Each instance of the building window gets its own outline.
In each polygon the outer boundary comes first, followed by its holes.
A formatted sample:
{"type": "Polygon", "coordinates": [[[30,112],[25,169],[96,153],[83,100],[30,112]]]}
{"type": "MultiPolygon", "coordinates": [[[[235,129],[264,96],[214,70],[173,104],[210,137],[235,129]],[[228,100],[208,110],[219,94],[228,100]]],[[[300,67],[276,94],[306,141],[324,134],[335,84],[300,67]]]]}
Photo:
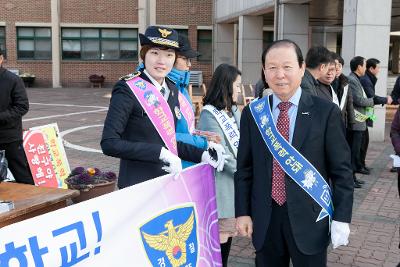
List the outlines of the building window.
{"type": "Polygon", "coordinates": [[[0,27],[0,51],[2,51],[4,57],[6,58],[6,51],[5,34],[5,27],[0,27]]]}
{"type": "Polygon", "coordinates": [[[27,27],[17,27],[17,55],[18,59],[50,60],[51,58],[51,28],[27,27]]]}
{"type": "Polygon", "coordinates": [[[198,30],[198,36],[197,41],[198,49],[197,49],[201,55],[199,56],[198,60],[200,61],[204,61],[208,62],[212,61],[212,30],[198,30]]]}
{"type": "Polygon", "coordinates": [[[137,60],[138,52],[138,41],[137,36],[138,34],[136,29],[114,29],[78,28],[62,28],[62,58],[69,60],[137,60]]]}
{"type": "Polygon", "coordinates": [[[184,36],[188,38],[188,29],[175,29],[178,33],[178,35],[184,36]]]}
{"type": "Polygon", "coordinates": [[[263,31],[263,50],[264,50],[273,42],[274,38],[274,32],[272,31],[263,31]]]}

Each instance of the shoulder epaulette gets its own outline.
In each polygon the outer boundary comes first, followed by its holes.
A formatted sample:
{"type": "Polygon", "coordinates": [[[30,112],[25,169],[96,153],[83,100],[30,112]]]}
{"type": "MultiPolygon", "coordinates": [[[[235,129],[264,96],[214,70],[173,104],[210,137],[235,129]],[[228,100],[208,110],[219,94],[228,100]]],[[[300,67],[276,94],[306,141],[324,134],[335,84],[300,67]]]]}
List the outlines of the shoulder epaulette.
{"type": "Polygon", "coordinates": [[[136,72],[131,73],[121,77],[118,79],[128,81],[134,78],[139,76],[141,73],[140,71],[136,71],[136,72]]]}

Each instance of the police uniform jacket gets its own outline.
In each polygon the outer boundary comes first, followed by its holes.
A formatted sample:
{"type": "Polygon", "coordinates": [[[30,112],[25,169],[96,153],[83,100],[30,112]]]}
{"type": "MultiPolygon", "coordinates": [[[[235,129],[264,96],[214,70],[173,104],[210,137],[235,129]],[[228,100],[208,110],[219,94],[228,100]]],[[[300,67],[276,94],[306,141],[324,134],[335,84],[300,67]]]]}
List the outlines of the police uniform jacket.
{"type": "MultiPolygon", "coordinates": [[[[113,89],[109,108],[104,125],[101,143],[101,147],[104,154],[121,159],[119,172],[118,187],[122,188],[142,182],[166,174],[161,168],[165,165],[159,158],[161,150],[165,145],[163,141],[137,99],[127,84],[125,80],[134,78],[127,76],[116,83],[113,89]]],[[[178,155],[181,159],[197,163],[201,161],[201,156],[204,150],[177,141],[178,155]]],[[[174,84],[167,79],[166,81],[170,92],[167,102],[173,114],[175,125],[177,121],[176,111],[179,107],[178,95],[178,91],[174,84]]],[[[143,72],[138,76],[151,83],[148,77],[143,72]]]]}

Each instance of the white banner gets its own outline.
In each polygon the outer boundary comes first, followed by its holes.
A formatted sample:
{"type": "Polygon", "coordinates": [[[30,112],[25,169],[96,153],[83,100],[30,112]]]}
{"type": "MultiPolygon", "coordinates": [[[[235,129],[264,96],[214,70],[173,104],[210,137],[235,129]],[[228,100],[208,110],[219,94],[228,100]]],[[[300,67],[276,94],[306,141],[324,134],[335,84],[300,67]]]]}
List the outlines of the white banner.
{"type": "Polygon", "coordinates": [[[175,180],[171,174],[83,202],[14,224],[0,229],[0,267],[35,266],[53,267],[80,266],[112,267],[139,266],[184,266],[188,267],[201,266],[221,266],[213,169],[208,165],[197,165],[187,169],[175,180]]]}

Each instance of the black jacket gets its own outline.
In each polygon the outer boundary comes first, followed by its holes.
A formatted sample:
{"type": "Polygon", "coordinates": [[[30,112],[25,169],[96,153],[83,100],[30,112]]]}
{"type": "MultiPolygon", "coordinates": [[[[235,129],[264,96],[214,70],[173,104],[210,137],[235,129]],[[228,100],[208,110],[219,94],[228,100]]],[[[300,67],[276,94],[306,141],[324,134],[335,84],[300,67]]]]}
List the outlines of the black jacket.
{"type": "Polygon", "coordinates": [[[313,95],[317,95],[317,88],[319,84],[319,82],[314,78],[310,72],[306,69],[300,85],[303,91],[313,95]]]}
{"type": "Polygon", "coordinates": [[[338,97],[339,101],[339,102],[342,106],[342,101],[345,101],[344,108],[340,111],[342,112],[342,116],[346,129],[351,129],[353,124],[355,123],[355,115],[354,110],[352,93],[349,87],[349,85],[348,78],[343,74],[342,74],[337,78],[336,78],[332,84],[332,86],[338,97]],[[347,94],[345,98],[343,100],[343,96],[346,90],[347,94]]]}
{"type": "MultiPolygon", "coordinates": [[[[364,91],[368,98],[373,98],[374,102],[374,105],[379,105],[379,104],[383,105],[387,103],[387,97],[383,97],[375,95],[375,86],[377,82],[377,80],[376,76],[371,73],[367,70],[364,76],[360,77],[360,81],[363,87],[364,91]]],[[[373,125],[373,121],[369,119],[367,119],[367,126],[372,127],[373,125]]]]}
{"type": "Polygon", "coordinates": [[[22,140],[22,116],[28,112],[29,108],[29,103],[26,91],[22,80],[16,75],[2,67],[0,67],[0,143],[9,143],[22,140]]]}
{"type": "Polygon", "coordinates": [[[400,101],[400,76],[396,78],[395,84],[391,93],[391,96],[393,100],[392,104],[395,105],[399,104],[400,103],[399,99],[400,101]]]}
{"type": "MultiPolygon", "coordinates": [[[[339,109],[335,104],[315,96],[302,92],[298,108],[292,144],[320,173],[332,186],[332,198],[334,209],[333,220],[349,223],[352,215],[353,193],[353,176],[350,161],[350,150],[345,137],[345,132],[339,109]]],[[[272,167],[273,157],[262,138],[248,106],[246,106],[242,113],[240,125],[240,140],[237,161],[237,171],[234,178],[235,184],[235,209],[236,217],[243,216],[251,216],[253,223],[253,244],[257,251],[262,249],[272,214],[272,167]]],[[[303,189],[285,174],[287,209],[290,223],[296,245],[301,252],[307,255],[317,254],[325,249],[329,243],[329,226],[328,217],[316,223],[321,208],[303,189]]]]}
{"type": "MultiPolygon", "coordinates": [[[[119,172],[118,187],[122,188],[167,174],[161,169],[164,165],[159,158],[161,149],[165,144],[137,99],[129,87],[124,80],[120,80],[116,84],[113,89],[108,112],[105,120],[101,143],[103,153],[110,156],[116,157],[121,159],[119,172]]],[[[190,145],[179,142],[177,144],[179,158],[184,160],[197,163],[201,161],[201,157],[203,150],[190,145]]],[[[179,107],[178,94],[178,90],[173,83],[167,79],[167,84],[170,90],[168,102],[174,117],[175,125],[177,119],[174,111],[175,107],[179,107]]],[[[151,82],[143,72],[140,77],[151,83],[151,82]]]]}
{"type": "Polygon", "coordinates": [[[383,105],[387,103],[387,97],[383,97],[375,95],[375,86],[377,82],[377,80],[376,76],[371,73],[367,70],[364,76],[360,77],[360,81],[364,89],[364,91],[367,96],[367,98],[372,98],[374,99],[374,103],[375,105],[379,105],[379,104],[383,105]]]}

